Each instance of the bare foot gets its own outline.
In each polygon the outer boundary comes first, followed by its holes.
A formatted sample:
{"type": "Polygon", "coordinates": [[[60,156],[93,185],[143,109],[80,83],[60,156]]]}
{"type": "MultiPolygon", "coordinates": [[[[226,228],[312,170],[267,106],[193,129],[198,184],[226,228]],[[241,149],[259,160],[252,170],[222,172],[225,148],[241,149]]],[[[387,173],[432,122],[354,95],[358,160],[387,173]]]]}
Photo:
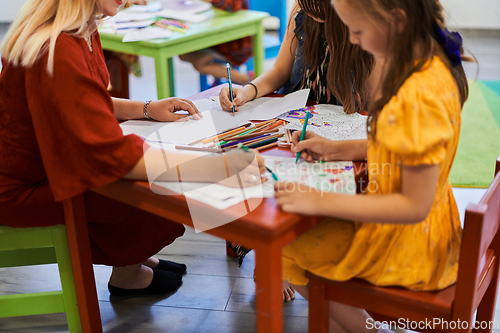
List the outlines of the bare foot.
{"type": "Polygon", "coordinates": [[[150,257],[144,262],[142,264],[151,268],[155,268],[157,267],[159,263],[159,259],[158,258],[150,257]]]}
{"type": "Polygon", "coordinates": [[[287,282],[283,281],[283,289],[282,287],[283,293],[283,302],[288,302],[295,299],[295,289],[287,282]]]}
{"type": "Polygon", "coordinates": [[[113,269],[109,282],[112,286],[124,289],[140,289],[148,287],[150,285],[153,278],[153,269],[144,265],[139,264],[135,265],[122,267],[113,267],[113,269]]]}
{"type": "MultiPolygon", "coordinates": [[[[288,302],[295,299],[295,289],[287,282],[283,281],[282,285],[283,301],[284,302],[288,302]]],[[[254,282],[256,282],[256,277],[255,270],[253,276],[254,282]]]]}

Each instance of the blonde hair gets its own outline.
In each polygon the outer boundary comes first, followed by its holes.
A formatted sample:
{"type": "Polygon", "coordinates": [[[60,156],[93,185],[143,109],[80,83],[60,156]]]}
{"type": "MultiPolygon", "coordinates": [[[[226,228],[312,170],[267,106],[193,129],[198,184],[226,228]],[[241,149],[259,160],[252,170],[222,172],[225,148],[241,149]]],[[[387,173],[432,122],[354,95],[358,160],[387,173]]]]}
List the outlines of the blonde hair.
{"type": "Polygon", "coordinates": [[[61,32],[66,32],[72,35],[84,37],[88,32],[92,32],[96,30],[97,8],[96,0],[29,0],[21,9],[8,31],[0,46],[0,53],[11,63],[25,67],[30,67],[48,51],[47,71],[52,75],[54,68],[54,55],[56,40],[61,32]]]}

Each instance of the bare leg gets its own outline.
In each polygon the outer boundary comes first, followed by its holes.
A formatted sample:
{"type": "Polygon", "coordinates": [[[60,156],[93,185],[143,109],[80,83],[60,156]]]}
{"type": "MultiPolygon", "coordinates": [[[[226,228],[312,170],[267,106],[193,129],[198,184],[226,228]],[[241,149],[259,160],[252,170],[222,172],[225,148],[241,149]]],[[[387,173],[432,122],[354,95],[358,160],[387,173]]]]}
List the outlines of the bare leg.
{"type": "Polygon", "coordinates": [[[149,286],[153,278],[153,271],[151,268],[141,264],[132,265],[123,267],[113,267],[113,269],[109,282],[112,286],[125,289],[140,289],[145,288],[149,286]]]}
{"type": "MultiPolygon", "coordinates": [[[[368,329],[366,325],[366,320],[370,317],[365,310],[342,304],[335,302],[330,302],[330,332],[342,332],[344,331],[354,333],[360,333],[377,332],[376,328],[368,329]]],[[[300,286],[291,284],[291,286],[300,294],[305,298],[308,299],[308,286],[300,286]]]]}
{"type": "Polygon", "coordinates": [[[142,264],[151,268],[156,268],[158,266],[159,260],[158,258],[150,257],[144,262],[142,264]]]}

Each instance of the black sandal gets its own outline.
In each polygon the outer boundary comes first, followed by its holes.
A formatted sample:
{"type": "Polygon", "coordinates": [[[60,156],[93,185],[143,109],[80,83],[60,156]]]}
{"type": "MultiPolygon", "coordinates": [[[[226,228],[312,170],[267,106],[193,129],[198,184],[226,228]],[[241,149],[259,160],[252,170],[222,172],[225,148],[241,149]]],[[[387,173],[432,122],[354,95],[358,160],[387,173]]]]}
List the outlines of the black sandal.
{"type": "Polygon", "coordinates": [[[145,288],[139,289],[126,289],[112,286],[108,282],[108,289],[111,295],[116,296],[124,296],[147,295],[157,295],[171,292],[179,288],[182,284],[182,276],[176,273],[162,270],[158,269],[153,269],[153,278],[149,286],[145,288]]]}

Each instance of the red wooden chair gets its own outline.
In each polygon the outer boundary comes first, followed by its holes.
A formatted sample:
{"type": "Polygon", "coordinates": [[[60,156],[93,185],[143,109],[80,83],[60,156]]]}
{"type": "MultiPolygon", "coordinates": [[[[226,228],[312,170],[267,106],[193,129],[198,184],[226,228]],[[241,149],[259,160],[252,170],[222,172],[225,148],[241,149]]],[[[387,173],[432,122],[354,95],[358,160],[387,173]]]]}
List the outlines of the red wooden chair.
{"type": "Polygon", "coordinates": [[[471,328],[476,328],[473,332],[491,332],[492,328],[499,329],[493,324],[499,274],[500,237],[499,230],[500,205],[500,156],[496,163],[496,176],[479,203],[469,203],[466,210],[457,282],[444,290],[428,292],[412,291],[397,287],[378,287],[359,279],[340,282],[325,279],[308,272],[309,284],[309,332],[320,333],[328,332],[329,316],[329,300],[365,309],[377,319],[392,320],[401,328],[398,318],[403,318],[404,324],[409,320],[415,325],[422,321],[419,328],[405,327],[420,332],[440,331],[451,332],[471,332],[471,328]],[[423,327],[426,320],[431,323],[435,320],[447,324],[423,327]],[[475,320],[473,315],[477,312],[475,320]]]}

